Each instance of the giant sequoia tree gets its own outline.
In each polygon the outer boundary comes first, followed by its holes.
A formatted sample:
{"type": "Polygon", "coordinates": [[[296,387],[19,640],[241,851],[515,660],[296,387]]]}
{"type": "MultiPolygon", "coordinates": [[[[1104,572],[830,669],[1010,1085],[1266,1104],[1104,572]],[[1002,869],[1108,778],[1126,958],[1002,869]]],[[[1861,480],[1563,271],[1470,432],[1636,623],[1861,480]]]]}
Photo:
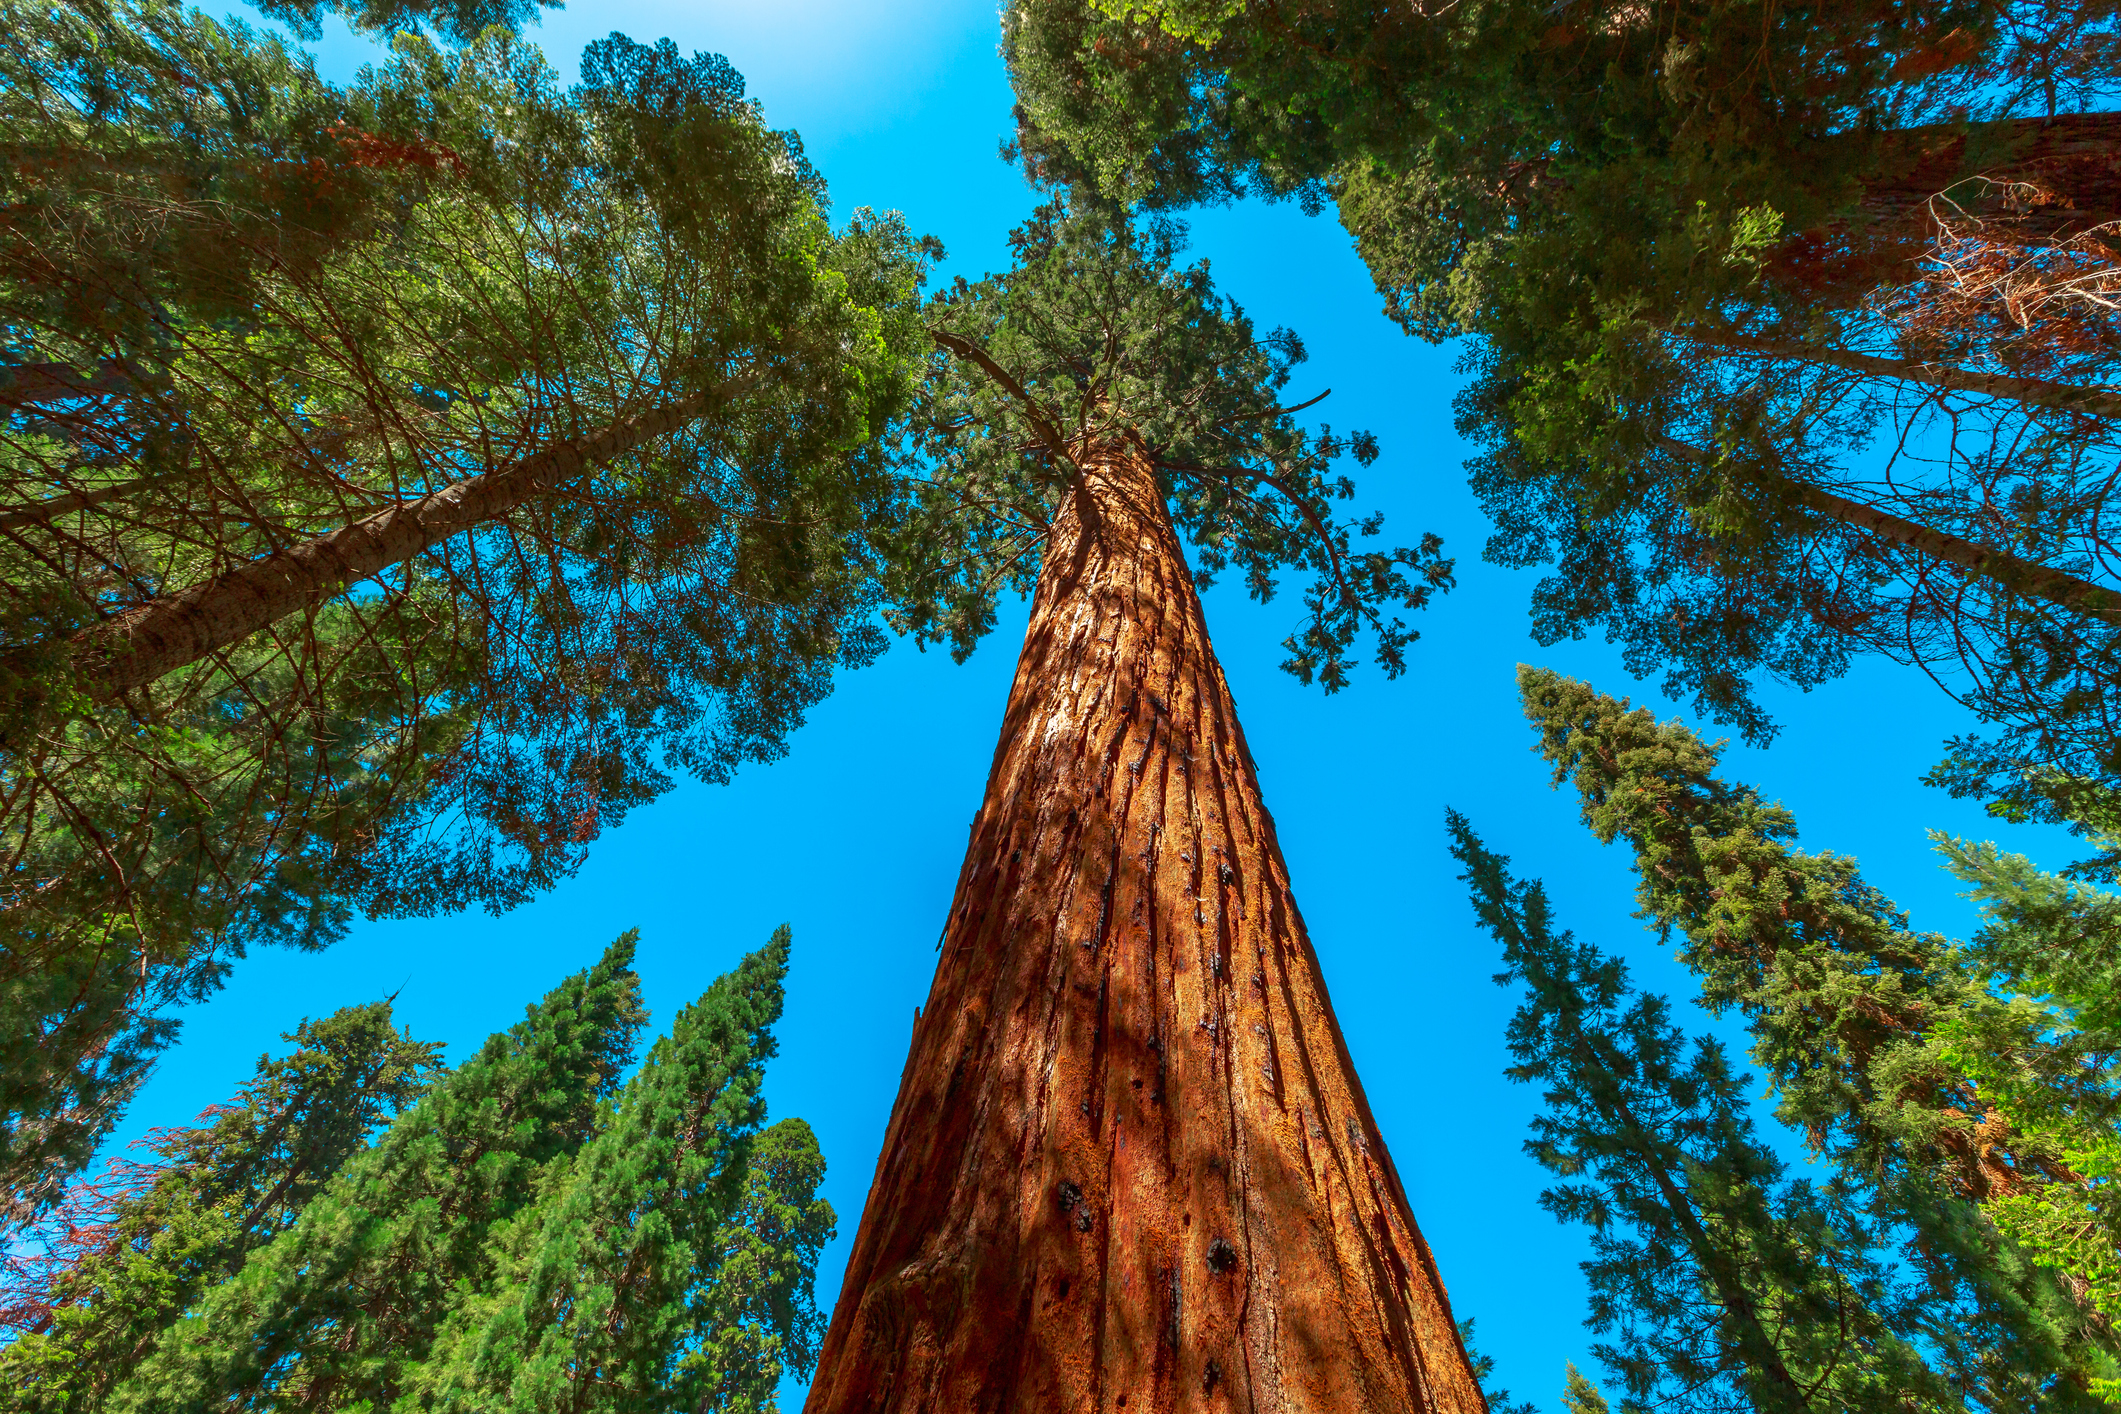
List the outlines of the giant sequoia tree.
{"type": "Polygon", "coordinates": [[[1841,672],[1854,652],[1881,652],[1925,666],[2006,730],[1998,741],[1961,743],[1949,780],[2046,809],[2021,776],[2028,761],[2110,779],[2121,771],[2113,682],[2121,631],[2108,474],[2115,456],[2113,291],[2121,285],[2121,115],[2112,114],[2116,10],[2110,3],[1974,0],[1942,5],[1725,3],[1721,0],[1422,6],[1274,0],[1039,0],[1008,11],[1006,37],[1032,169],[1163,203],[1222,198],[1244,189],[1337,204],[1395,318],[1425,338],[1473,334],[1463,425],[1485,448],[1474,482],[1500,526],[1488,553],[1507,564],[1558,563],[1533,605],[1543,641],[1602,626],[1627,647],[1631,666],[1759,737],[1773,732],[1749,691],[1762,672],[1807,685],[1841,672]]]}
{"type": "MultiPolygon", "coordinates": [[[[0,65],[0,530],[0,1186],[41,1203],[88,1153],[170,1029],[157,1010],[209,990],[247,944],[329,942],[356,908],[386,914],[518,901],[574,868],[593,839],[681,772],[712,779],[772,754],[833,671],[876,653],[877,567],[863,534],[898,495],[868,447],[909,386],[916,250],[897,223],[860,217],[836,233],[795,138],[768,129],[727,62],[614,38],[588,46],[580,86],[563,91],[536,52],[493,29],[455,49],[410,37],[351,90],[323,84],[302,55],[161,0],[9,5],[0,65]]],[[[369,5],[378,24],[428,17],[461,39],[527,5],[369,5]]]]}
{"type": "Polygon", "coordinates": [[[1212,295],[1204,266],[1177,268],[1172,232],[1049,207],[1016,234],[1012,271],[940,294],[928,312],[937,345],[921,436],[932,466],[930,514],[985,526],[983,563],[959,566],[950,615],[917,627],[966,639],[985,624],[997,583],[1037,581],[1029,626],[990,776],[808,1408],[816,1414],[853,1410],[1307,1408],[1475,1413],[1482,1406],[1435,1270],[1339,1034],[1194,588],[1214,570],[1237,565],[1262,595],[1281,565],[1311,569],[1306,618],[1290,641],[1294,669],[1338,683],[1366,624],[1390,672],[1412,634],[1387,609],[1421,603],[1450,573],[1436,549],[1373,551],[1333,511],[1332,457],[1349,447],[1367,462],[1370,439],[1303,432],[1277,398],[1297,347],[1286,334],[1261,338],[1239,311],[1212,295]],[[1188,568],[1177,527],[1198,546],[1202,574],[1188,568]]]}

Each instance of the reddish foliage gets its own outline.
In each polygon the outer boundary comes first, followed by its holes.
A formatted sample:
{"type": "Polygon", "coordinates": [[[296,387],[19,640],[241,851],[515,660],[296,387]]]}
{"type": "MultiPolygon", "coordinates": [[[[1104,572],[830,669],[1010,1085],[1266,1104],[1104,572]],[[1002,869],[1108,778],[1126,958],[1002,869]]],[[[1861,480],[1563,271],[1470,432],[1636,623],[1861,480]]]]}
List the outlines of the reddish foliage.
{"type": "MultiPolygon", "coordinates": [[[[1891,322],[1900,346],[1916,353],[1979,349],[1982,357],[2012,371],[2062,381],[2106,382],[2121,346],[2121,227],[2110,223],[2072,234],[2029,239],[2010,219],[1952,218],[1943,221],[1917,278],[1879,291],[1868,303],[1891,322]]],[[[2036,203],[2047,194],[2025,189],[2005,200],[2036,203]]]]}
{"type": "Polygon", "coordinates": [[[1971,62],[1981,54],[1982,46],[1977,38],[1963,30],[1955,28],[1933,42],[1910,51],[1894,63],[1888,74],[1889,80],[1898,83],[1910,83],[1971,62]]]}
{"type": "Polygon", "coordinates": [[[371,169],[414,167],[429,171],[439,171],[447,166],[452,175],[463,176],[467,169],[462,157],[451,149],[419,139],[406,140],[382,137],[339,121],[326,130],[336,136],[350,166],[371,169]]]}
{"type": "MultiPolygon", "coordinates": [[[[29,1244],[0,1257],[0,1332],[41,1333],[51,1328],[56,1281],[88,1260],[115,1251],[125,1240],[117,1221],[123,1208],[136,1200],[152,1185],[161,1167],[113,1157],[100,1179],[83,1179],[71,1184],[59,1205],[36,1229],[29,1244]]],[[[168,1132],[156,1132],[134,1146],[151,1145],[168,1132]]]]}

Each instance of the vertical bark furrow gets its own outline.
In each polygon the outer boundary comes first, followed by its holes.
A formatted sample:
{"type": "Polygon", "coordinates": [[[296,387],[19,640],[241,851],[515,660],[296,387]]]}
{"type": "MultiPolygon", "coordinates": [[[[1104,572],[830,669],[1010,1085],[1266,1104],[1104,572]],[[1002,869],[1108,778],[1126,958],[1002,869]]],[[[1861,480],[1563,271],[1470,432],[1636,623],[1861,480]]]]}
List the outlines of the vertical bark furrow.
{"type": "Polygon", "coordinates": [[[1148,464],[1118,452],[1086,459],[1083,486],[1060,509],[966,865],[808,1407],[813,1414],[987,1411],[1152,1414],[1197,1410],[1482,1414],[1442,1293],[1342,1045],[1190,578],[1148,464]]]}

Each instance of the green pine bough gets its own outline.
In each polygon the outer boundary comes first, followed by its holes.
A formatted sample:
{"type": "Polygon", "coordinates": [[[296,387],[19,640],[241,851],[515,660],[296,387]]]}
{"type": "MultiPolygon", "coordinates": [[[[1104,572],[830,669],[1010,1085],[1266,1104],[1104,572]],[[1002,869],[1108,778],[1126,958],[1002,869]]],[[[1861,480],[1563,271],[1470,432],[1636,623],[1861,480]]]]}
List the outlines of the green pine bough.
{"type": "MultiPolygon", "coordinates": [[[[1481,923],[1503,947],[1505,985],[1522,984],[1526,998],[1508,1027],[1512,1079],[1543,1086],[1545,1106],[1525,1150],[1563,1182],[1541,1194],[1542,1207],[1591,1229],[1591,1328],[1607,1339],[1594,1349],[1627,1391],[1622,1409],[1749,1407],[1766,1414],[1954,1408],[1953,1380],[1922,1357],[1946,1309],[1918,1282],[1895,1274],[1854,1184],[1793,1179],[1752,1128],[1747,1081],[1712,1037],[1689,1039],[1672,1023],[1668,999],[1632,990],[1623,963],[1557,929],[1539,883],[1519,883],[1455,811],[1447,822],[1481,923]]],[[[1590,1403],[1577,1377],[1570,1379],[1567,1404],[1590,1403]]]]}

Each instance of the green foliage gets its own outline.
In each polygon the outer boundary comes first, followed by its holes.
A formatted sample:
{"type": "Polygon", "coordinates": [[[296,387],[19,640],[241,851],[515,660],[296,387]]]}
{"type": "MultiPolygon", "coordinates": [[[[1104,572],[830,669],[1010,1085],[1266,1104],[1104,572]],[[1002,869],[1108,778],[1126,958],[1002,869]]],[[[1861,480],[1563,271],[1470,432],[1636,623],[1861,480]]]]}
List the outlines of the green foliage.
{"type": "MultiPolygon", "coordinates": [[[[495,28],[452,50],[400,34],[390,61],[338,90],[278,43],[161,0],[9,4],[0,54],[0,186],[0,844],[12,882],[0,900],[0,1045],[6,1056],[0,1183],[35,1208],[90,1154],[173,1027],[160,1013],[210,992],[247,946],[327,944],[352,917],[516,904],[573,871],[599,833],[685,774],[712,781],[776,754],[832,673],[880,652],[881,566],[870,536],[903,520],[905,492],[875,441],[915,387],[922,255],[900,222],[863,213],[835,232],[796,138],[767,129],[727,61],[613,38],[589,46],[578,86],[563,91],[536,52],[495,28]],[[550,448],[693,399],[705,410],[674,432],[596,464],[491,521],[112,700],[77,675],[81,629],[213,583],[218,574],[550,448]]],[[[364,9],[378,25],[427,15],[441,30],[528,11],[473,5],[364,9]]]]}
{"type": "Polygon", "coordinates": [[[399,1407],[443,1411],[675,1410],[713,1407],[705,1399],[724,1379],[707,1361],[732,1333],[720,1323],[732,1316],[702,1273],[726,1221],[744,1201],[752,1134],[765,1114],[758,1087],[774,1046],[768,1029],[779,1016],[789,942],[786,927],[681,1014],[637,1075],[599,1117],[598,1131],[564,1169],[548,1176],[537,1201],[495,1236],[492,1285],[475,1295],[460,1288],[424,1362],[406,1377],[399,1407]]]}
{"type": "Polygon", "coordinates": [[[1623,647],[1630,669],[1760,741],[1776,729],[1751,690],[1761,676],[1811,686],[1868,652],[1922,664],[2002,730],[1997,739],[1958,741],[1943,779],[1963,792],[2041,804],[2020,786],[2028,765],[2121,780],[2116,621],[2056,604],[1996,557],[2109,583],[2114,403],[2089,400],[2114,381],[2121,326],[2098,298],[2117,279],[2114,87],[2121,7],[2042,0],[1764,4],[1682,0],[1384,6],[1353,0],[1230,6],[1219,0],[1034,0],[1004,13],[1004,44],[1019,98],[1019,147],[1033,176],[1165,206],[1254,192],[1337,206],[1394,318],[1425,339],[1470,335],[1461,426],[1481,448],[1472,483],[1498,527],[1485,553],[1503,565],[1554,565],[1534,596],[1534,635],[1547,644],[1600,628],[1623,647]],[[1820,489],[1989,551],[1976,569],[1807,498],[1820,489]]]}
{"type": "Polygon", "coordinates": [[[1568,1414],[1609,1414],[1609,1405],[1601,1391],[1570,1362],[1566,1362],[1566,1373],[1562,1404],[1568,1414]]]}
{"type": "Polygon", "coordinates": [[[251,1255],[234,1277],[211,1290],[161,1337],[157,1350],[106,1404],[113,1411],[183,1408],[235,1401],[253,1409],[355,1408],[365,1398],[384,1409],[428,1346],[458,1286],[486,1286],[497,1260],[487,1243],[495,1228],[533,1203],[551,1166],[564,1167],[597,1127],[599,1103],[615,1093],[645,1015],[631,962],[635,941],[629,932],[594,967],[563,982],[509,1031],[495,1035],[392,1124],[375,1144],[346,1162],[285,1232],[251,1255]]]}
{"type": "Polygon", "coordinates": [[[1956,1182],[1977,1193],[1985,1183],[1974,1153],[1975,1108],[1940,1065],[1937,1040],[1916,1018],[1960,1005],[1971,990],[1944,966],[1945,940],[1911,932],[1891,902],[1861,881],[1852,859],[1794,849],[1795,820],[1787,810],[1714,775],[1717,751],[1678,722],[1657,723],[1648,712],[1550,672],[1521,667],[1518,684],[1557,784],[1572,783],[1583,803],[1583,822],[1602,843],[1623,840],[1636,854],[1642,917],[1682,939],[1681,959],[1703,979],[1703,999],[1713,1010],[1738,1009],[1755,1029],[1755,1057],[1778,1090],[1781,1118],[1806,1132],[1815,1146],[1845,1151],[1857,1166],[1872,1166],[1902,1151],[1928,1152],[1957,1167],[1956,1182]]]}
{"type": "MultiPolygon", "coordinates": [[[[2121,1076],[2121,896],[2039,870],[2028,860],[1987,845],[1933,835],[1949,867],[1981,905],[1989,922],[1962,953],[1963,964],[1997,994],[1938,1023],[1945,1061],[1970,1079],[2010,1129],[2045,1148],[2078,1182],[2050,1181],[1991,1197],[1983,1207],[1999,1228],[2035,1258],[2080,1283],[2082,1300],[2110,1325],[2121,1320],[2121,1076]]],[[[2108,1377],[2093,1385],[2109,1401],[2121,1405],[2121,1378],[2108,1377]]]]}
{"type": "MultiPolygon", "coordinates": [[[[1171,205],[1246,191],[1326,199],[1358,170],[1430,175],[1465,250],[1489,237],[1538,239],[1532,219],[1556,208],[1595,219],[1597,202],[1624,190],[1643,199],[1640,217],[1612,210],[1607,219],[1683,227],[1702,198],[1723,214],[1765,205],[1795,221],[1847,200],[1852,175],[1871,169],[1891,130],[1956,114],[1961,121],[2041,108],[2092,110],[2112,94],[2113,8],[1969,0],[1915,11],[1887,4],[1773,6],[1666,0],[1645,7],[1612,0],[1557,11],[1529,0],[1414,11],[1347,0],[1237,7],[1218,0],[1037,0],[1004,13],[1004,45],[1020,103],[1020,137],[1036,171],[1091,183],[1115,198],[1171,205]]],[[[1449,277],[1448,261],[1424,272],[1449,277]]]]}
{"type": "Polygon", "coordinates": [[[814,1368],[827,1321],[815,1304],[814,1286],[819,1257],[836,1232],[836,1217],[829,1203],[816,1196],[825,1174],[825,1161],[810,1127],[800,1119],[787,1119],[760,1132],[754,1142],[746,1184],[738,1210],[723,1221],[715,1238],[712,1283],[699,1302],[696,1329],[703,1337],[697,1350],[685,1357],[688,1380],[701,1391],[698,1409],[723,1414],[765,1414],[775,1408],[775,1391],[783,1375],[814,1368]]]}
{"type": "MultiPolygon", "coordinates": [[[[1997,1001],[1990,984],[2021,969],[2037,988],[2045,966],[1995,940],[1964,954],[1936,935],[1913,933],[1892,903],[1863,882],[1849,858],[1798,851],[1790,812],[1715,776],[1716,751],[1686,729],[1547,671],[1520,669],[1520,687],[1556,781],[1574,784],[1587,826],[1603,841],[1623,840],[1635,853],[1642,918],[1682,942],[1680,957],[1702,980],[1704,1004],[1744,1015],[1782,1117],[1865,1198],[1868,1219],[1903,1245],[1902,1260],[1922,1275],[1939,1316],[1926,1337],[1983,1405],[2012,1409],[2052,1400],[2083,1402],[2121,1370],[2111,1326],[2089,1317],[2080,1295],[2086,1273],[2058,1276],[1985,1216],[2000,1201],[2027,1194],[2060,1201],[2087,1190],[2049,1134],[2010,1123],[2008,1091],[1991,1092],[1979,1068],[1963,1066],[1969,1026],[2001,1057],[2069,1074],[2076,1043],[2064,1032],[2044,1036],[2037,1007],[1997,1001]]],[[[2107,1044],[2096,1018],[2084,1044],[2107,1044]]]]}
{"type": "Polygon", "coordinates": [[[233,1275],[246,1255],[285,1230],[349,1156],[367,1146],[373,1130],[417,1099],[440,1067],[439,1049],[395,1032],[388,1003],[371,1003],[303,1024],[287,1036],[298,1048],[283,1059],[265,1058],[234,1101],[208,1110],[200,1127],[162,1131],[145,1142],[153,1161],[116,1163],[104,1183],[77,1182],[58,1211],[41,1225],[42,1251],[20,1258],[3,1313],[13,1338],[0,1351],[0,1387],[16,1389],[14,1409],[34,1411],[93,1408],[152,1350],[160,1332],[208,1289],[233,1275]]]}
{"type": "Polygon", "coordinates": [[[1516,882],[1453,811],[1453,853],[1466,867],[1477,916],[1502,945],[1506,967],[1497,982],[1523,984],[1526,999],[1508,1027],[1512,1080],[1542,1084],[1546,1106],[1526,1151],[1564,1181],[1541,1195],[1544,1208],[1592,1230],[1590,1327],[1612,1338],[1595,1349],[1628,1391],[1623,1410],[1748,1408],[1763,1410],[1959,1408],[1951,1377],[1923,1360],[1924,1345],[1950,1345],[1950,1311],[1919,1283],[1897,1275],[1854,1183],[1793,1181],[1751,1128],[1745,1092],[1748,1084],[1711,1037],[1688,1042],[1671,1023],[1666,999],[1630,990],[1622,963],[1554,928],[1542,887],[1516,882]]]}
{"type": "Polygon", "coordinates": [[[1154,465],[1176,524],[1198,547],[1198,584],[1235,569],[1255,599],[1269,600],[1285,567],[1309,572],[1304,622],[1287,642],[1290,671],[1333,692],[1347,682],[1355,638],[1369,632],[1380,667],[1396,676],[1416,635],[1388,610],[1420,608],[1453,581],[1436,536],[1394,551],[1358,549],[1356,541],[1379,533],[1381,519],[1339,520],[1332,502],[1353,496],[1353,484],[1332,466],[1344,454],[1367,466],[1378,453],[1369,434],[1301,429],[1279,396],[1305,352],[1293,332],[1260,333],[1237,305],[1214,293],[1205,261],[1180,267],[1184,231],[1167,221],[1141,222],[1097,204],[1056,199],[1012,234],[1013,269],[936,293],[926,310],[939,347],[909,440],[925,475],[923,512],[892,545],[909,579],[897,623],[923,640],[946,640],[962,655],[993,623],[995,598],[1005,587],[1027,592],[1036,579],[1043,540],[1083,461],[1100,456],[1142,456],[1154,465]]]}
{"type": "Polygon", "coordinates": [[[765,1130],[760,1085],[781,1003],[790,941],[785,927],[681,1014],[629,1081],[619,1084],[643,1020],[629,934],[429,1089],[435,1049],[396,1036],[382,1005],[353,1009],[296,1032],[305,1049],[262,1067],[242,1099],[205,1128],[161,1137],[162,1165],[139,1169],[115,1198],[88,1191],[51,1255],[10,1304],[17,1336],[0,1358],[25,1414],[209,1408],[265,1410],[682,1410],[769,1414],[782,1375],[810,1368],[824,1330],[811,1288],[836,1218],[817,1194],[826,1167],[809,1126],[793,1118],[765,1130]]]}
{"type": "Polygon", "coordinates": [[[560,0],[264,0],[257,7],[261,13],[284,24],[305,41],[320,38],[322,15],[335,12],[354,29],[387,35],[402,31],[421,32],[430,27],[441,37],[468,44],[493,25],[516,31],[534,18],[539,8],[562,8],[560,0]]]}

